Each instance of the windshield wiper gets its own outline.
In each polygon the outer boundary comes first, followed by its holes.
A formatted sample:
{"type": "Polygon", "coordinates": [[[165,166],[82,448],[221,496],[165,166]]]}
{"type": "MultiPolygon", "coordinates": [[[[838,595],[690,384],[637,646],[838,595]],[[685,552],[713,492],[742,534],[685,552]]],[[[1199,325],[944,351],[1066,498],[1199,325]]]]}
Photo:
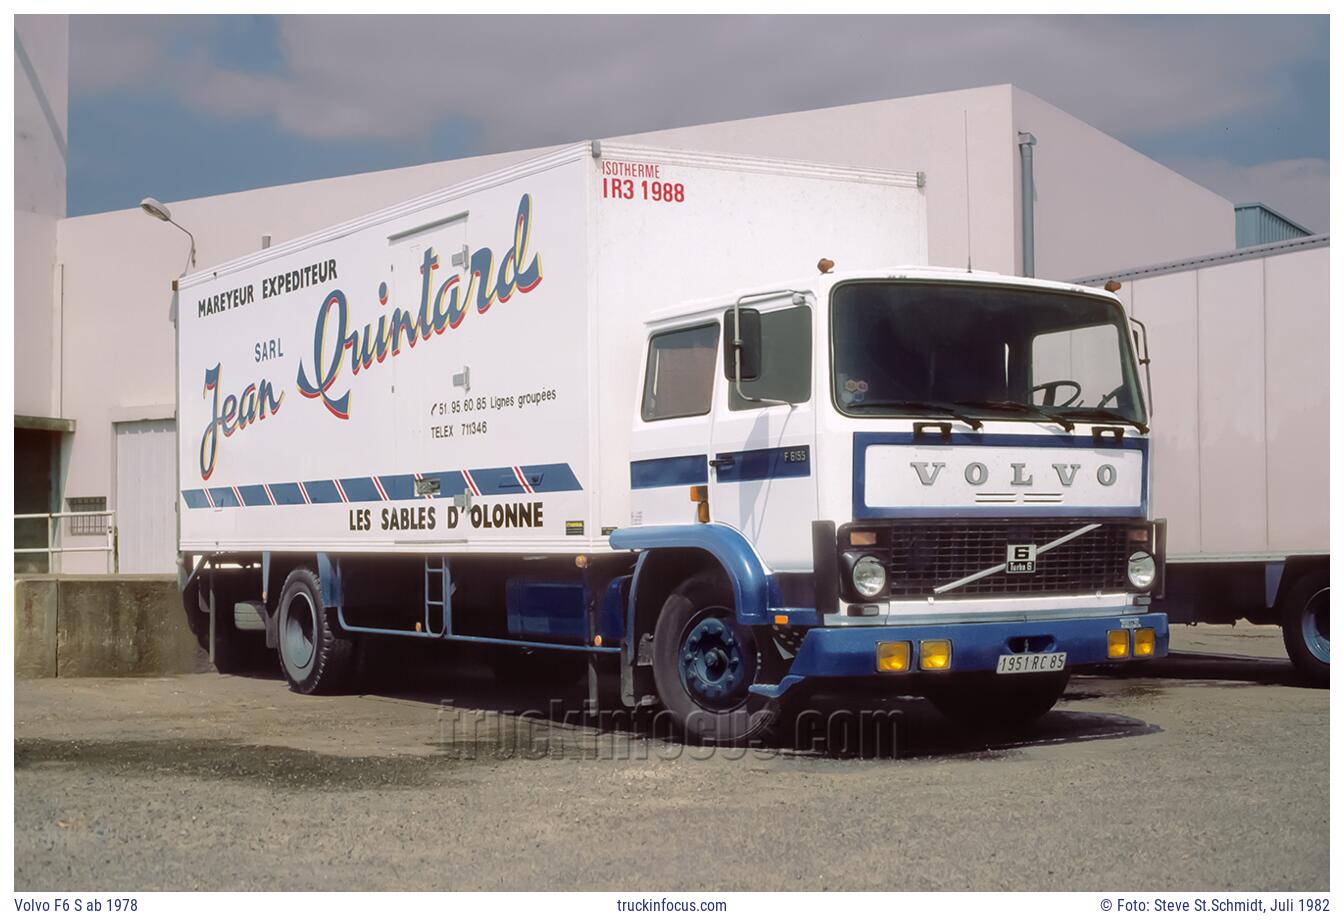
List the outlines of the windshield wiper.
{"type": "Polygon", "coordinates": [[[981,420],[962,412],[954,405],[938,402],[909,400],[868,400],[851,404],[846,408],[851,411],[866,408],[881,408],[902,409],[914,412],[937,412],[964,423],[978,432],[983,426],[981,420]]]}
{"type": "Polygon", "coordinates": [[[1148,426],[1136,420],[1110,409],[1099,407],[1077,407],[1066,410],[1068,414],[1076,418],[1095,420],[1112,421],[1134,427],[1141,434],[1147,434],[1149,430],[1148,426]]]}
{"type": "Polygon", "coordinates": [[[1067,432],[1072,432],[1075,426],[1072,422],[1063,416],[1046,411],[1041,407],[1013,400],[983,400],[981,401],[961,401],[958,405],[976,408],[997,409],[1030,413],[1041,419],[1051,422],[1060,426],[1067,432]]]}

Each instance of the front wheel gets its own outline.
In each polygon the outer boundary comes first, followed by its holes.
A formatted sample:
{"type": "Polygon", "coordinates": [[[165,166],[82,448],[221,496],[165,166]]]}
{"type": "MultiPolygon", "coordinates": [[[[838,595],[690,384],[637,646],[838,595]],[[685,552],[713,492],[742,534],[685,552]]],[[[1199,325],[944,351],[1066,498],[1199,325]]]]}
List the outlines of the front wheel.
{"type": "Polygon", "coordinates": [[[1050,711],[1062,695],[1070,678],[1067,671],[1040,675],[1004,676],[992,675],[972,678],[947,689],[930,694],[930,700],[944,716],[961,726],[980,731],[1022,729],[1050,711]]]}
{"type": "Polygon", "coordinates": [[[1284,600],[1280,618],[1285,646],[1299,674],[1313,686],[1325,687],[1329,685],[1329,590],[1328,573],[1322,571],[1307,575],[1297,580],[1284,600]]]}
{"type": "Polygon", "coordinates": [[[356,658],[354,640],[338,634],[334,628],[334,612],[326,606],[317,575],[308,568],[296,568],[286,578],[278,604],[278,654],[283,671],[292,689],[303,694],[324,694],[342,692],[353,676],[356,658]]]}
{"type": "Polygon", "coordinates": [[[691,740],[712,744],[741,745],[765,733],[773,720],[773,712],[760,698],[751,696],[748,688],[770,670],[769,647],[762,653],[752,629],[739,623],[734,615],[732,591],[723,579],[700,574],[681,583],[667,599],[655,627],[653,665],[655,682],[660,699],[678,725],[691,740]]]}

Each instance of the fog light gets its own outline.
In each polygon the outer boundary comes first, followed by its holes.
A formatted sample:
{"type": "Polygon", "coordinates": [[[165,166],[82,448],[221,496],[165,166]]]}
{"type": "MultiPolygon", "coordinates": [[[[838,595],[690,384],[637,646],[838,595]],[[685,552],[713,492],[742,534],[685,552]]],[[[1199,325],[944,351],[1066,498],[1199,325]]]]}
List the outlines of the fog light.
{"type": "Polygon", "coordinates": [[[882,672],[904,672],[909,670],[911,647],[909,642],[899,641],[901,642],[881,642],[877,644],[877,671],[882,672]]]}
{"type": "Polygon", "coordinates": [[[1131,585],[1137,589],[1142,590],[1146,589],[1153,584],[1156,574],[1156,562],[1151,554],[1143,550],[1132,553],[1128,561],[1128,578],[1131,585]]]}
{"type": "Polygon", "coordinates": [[[1117,629],[1107,631],[1108,659],[1120,659],[1129,657],[1129,631],[1125,629],[1117,629]]]}
{"type": "Polygon", "coordinates": [[[852,579],[855,589],[864,597],[875,597],[881,593],[885,587],[886,577],[886,570],[874,556],[863,556],[855,564],[852,574],[852,579]]]}
{"type": "Polygon", "coordinates": [[[1156,645],[1156,637],[1155,630],[1151,628],[1140,628],[1135,631],[1133,653],[1135,657],[1151,657],[1155,655],[1156,645]]]}
{"type": "Polygon", "coordinates": [[[946,670],[950,668],[951,656],[951,645],[950,640],[921,640],[920,645],[920,669],[925,671],[946,670]]]}

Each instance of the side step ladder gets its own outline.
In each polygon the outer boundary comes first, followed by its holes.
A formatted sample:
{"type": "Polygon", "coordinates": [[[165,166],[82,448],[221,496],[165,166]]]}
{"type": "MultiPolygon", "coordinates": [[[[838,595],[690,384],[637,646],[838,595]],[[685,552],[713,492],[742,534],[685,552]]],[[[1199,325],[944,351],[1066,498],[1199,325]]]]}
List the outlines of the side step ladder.
{"type": "Polygon", "coordinates": [[[446,637],[452,636],[452,615],[451,596],[454,590],[447,558],[426,556],[424,572],[424,630],[428,635],[446,637]]]}

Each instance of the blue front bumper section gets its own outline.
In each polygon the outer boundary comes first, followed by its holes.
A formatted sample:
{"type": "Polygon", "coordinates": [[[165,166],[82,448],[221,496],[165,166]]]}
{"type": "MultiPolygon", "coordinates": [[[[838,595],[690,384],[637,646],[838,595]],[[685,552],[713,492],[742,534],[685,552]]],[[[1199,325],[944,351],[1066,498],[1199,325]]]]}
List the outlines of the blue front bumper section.
{"type": "Polygon", "coordinates": [[[1169,638],[1168,620],[1165,612],[1101,617],[941,625],[816,627],[808,630],[787,675],[777,684],[755,684],[750,692],[776,699],[810,678],[879,678],[896,682],[921,673],[918,668],[919,640],[943,639],[952,642],[951,669],[935,672],[941,676],[958,673],[995,672],[1000,655],[1021,653],[1066,652],[1068,668],[1131,659],[1108,659],[1107,634],[1109,630],[1147,628],[1155,630],[1157,642],[1154,658],[1167,655],[1169,638]],[[898,673],[879,673],[876,668],[876,647],[878,642],[905,641],[912,643],[911,671],[898,673]]]}

